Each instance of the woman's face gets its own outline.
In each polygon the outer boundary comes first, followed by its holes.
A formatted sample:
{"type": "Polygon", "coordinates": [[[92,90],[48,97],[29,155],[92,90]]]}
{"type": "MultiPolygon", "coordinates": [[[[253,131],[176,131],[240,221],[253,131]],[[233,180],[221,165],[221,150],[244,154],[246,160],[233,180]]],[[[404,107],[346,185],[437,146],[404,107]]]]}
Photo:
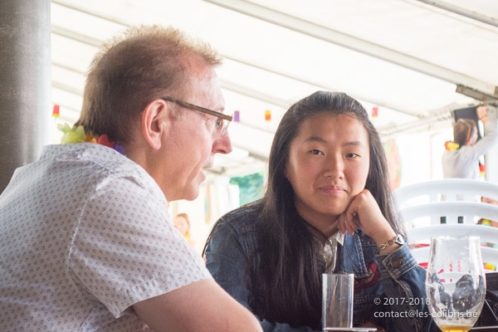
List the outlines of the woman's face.
{"type": "Polygon", "coordinates": [[[329,224],[333,223],[338,215],[343,213],[354,196],[361,192],[365,187],[369,169],[369,142],[367,132],[362,123],[352,116],[346,115],[334,115],[324,112],[308,118],[301,124],[298,134],[291,142],[288,161],[286,167],[285,174],[295,193],[295,202],[297,210],[304,219],[313,224],[325,222],[329,224]]]}

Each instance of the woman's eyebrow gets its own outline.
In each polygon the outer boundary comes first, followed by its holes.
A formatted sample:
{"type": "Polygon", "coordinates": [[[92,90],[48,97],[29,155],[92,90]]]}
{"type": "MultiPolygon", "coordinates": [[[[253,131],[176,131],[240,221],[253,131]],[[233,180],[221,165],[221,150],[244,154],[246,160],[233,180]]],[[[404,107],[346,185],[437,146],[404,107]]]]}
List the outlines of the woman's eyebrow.
{"type": "Polygon", "coordinates": [[[362,144],[362,142],[360,141],[349,141],[351,142],[346,142],[341,145],[345,146],[361,146],[362,144]]]}
{"type": "MultiPolygon", "coordinates": [[[[325,139],[319,136],[310,136],[304,141],[307,142],[314,142],[327,143],[329,142],[325,139]]],[[[363,145],[361,141],[350,141],[343,143],[342,146],[359,146],[363,145]]]]}
{"type": "Polygon", "coordinates": [[[305,141],[306,142],[315,142],[328,143],[328,141],[323,138],[319,136],[312,136],[308,137],[305,141]]]}

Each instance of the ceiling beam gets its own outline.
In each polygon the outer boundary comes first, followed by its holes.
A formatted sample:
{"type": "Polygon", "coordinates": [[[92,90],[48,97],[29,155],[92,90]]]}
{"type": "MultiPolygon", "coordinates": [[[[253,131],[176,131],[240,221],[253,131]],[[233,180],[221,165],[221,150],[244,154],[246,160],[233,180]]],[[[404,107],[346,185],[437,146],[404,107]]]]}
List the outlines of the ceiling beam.
{"type": "Polygon", "coordinates": [[[498,90],[494,85],[464,74],[449,69],[424,60],[366,40],[323,26],[252,2],[243,0],[204,0],[204,1],[241,13],[259,19],[320,40],[339,45],[406,68],[455,84],[460,84],[484,93],[494,95],[498,90]]]}
{"type": "Polygon", "coordinates": [[[97,48],[99,48],[103,45],[103,41],[98,39],[69,29],[57,25],[51,24],[51,31],[52,33],[81,43],[87,45],[97,48]]]}
{"type": "Polygon", "coordinates": [[[75,11],[81,12],[90,16],[96,17],[101,19],[107,21],[126,27],[131,27],[131,25],[127,22],[121,18],[117,16],[112,16],[107,13],[105,14],[99,12],[94,9],[90,10],[83,5],[79,5],[72,2],[68,2],[63,0],[51,0],[51,2],[75,11]]]}
{"type": "Polygon", "coordinates": [[[489,95],[468,87],[461,85],[457,85],[456,92],[460,93],[467,96],[483,102],[486,103],[497,103],[498,101],[498,88],[497,86],[497,90],[495,93],[496,96],[489,95]]]}
{"type": "Polygon", "coordinates": [[[425,4],[431,6],[471,19],[482,23],[490,25],[494,27],[498,27],[498,19],[491,16],[486,15],[457,6],[446,1],[434,0],[415,0],[425,4]]]}

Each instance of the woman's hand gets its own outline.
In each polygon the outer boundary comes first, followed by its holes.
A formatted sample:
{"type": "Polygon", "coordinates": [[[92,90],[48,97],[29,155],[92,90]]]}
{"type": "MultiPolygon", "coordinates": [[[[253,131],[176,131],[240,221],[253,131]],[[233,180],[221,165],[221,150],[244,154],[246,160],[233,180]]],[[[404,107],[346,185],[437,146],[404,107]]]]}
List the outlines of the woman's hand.
{"type": "Polygon", "coordinates": [[[354,197],[345,211],[338,219],[338,227],[340,232],[351,234],[355,232],[359,228],[368,236],[374,240],[378,246],[394,238],[396,234],[387,220],[383,215],[376,201],[369,190],[365,189],[354,197]]]}

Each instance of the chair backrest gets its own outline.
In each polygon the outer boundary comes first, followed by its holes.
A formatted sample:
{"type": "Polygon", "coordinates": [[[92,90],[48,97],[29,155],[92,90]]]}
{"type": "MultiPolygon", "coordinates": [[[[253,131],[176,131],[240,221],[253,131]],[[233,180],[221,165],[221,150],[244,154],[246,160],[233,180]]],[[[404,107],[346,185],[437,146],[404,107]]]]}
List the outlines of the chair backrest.
{"type": "Polygon", "coordinates": [[[476,235],[481,237],[483,261],[488,264],[488,270],[495,270],[498,265],[498,228],[477,224],[479,219],[498,220],[498,205],[482,203],[479,197],[484,196],[498,200],[498,185],[469,179],[446,179],[419,183],[403,187],[394,192],[394,196],[407,233],[408,242],[415,258],[420,264],[428,261],[430,238],[443,235],[456,236],[476,235]]]}
{"type": "Polygon", "coordinates": [[[446,224],[461,223],[472,224],[482,217],[488,217],[498,220],[493,208],[487,208],[495,205],[487,204],[481,204],[481,197],[484,196],[498,201],[498,185],[492,183],[469,179],[449,178],[451,179],[435,180],[422,182],[401,187],[393,193],[399,210],[407,228],[413,227],[417,224],[423,226],[431,224],[448,223],[446,224]],[[432,205],[438,202],[459,202],[459,205],[432,205]],[[417,215],[419,219],[415,221],[414,216],[417,215]],[[488,214],[487,216],[478,214],[480,213],[488,214]]]}
{"type": "Polygon", "coordinates": [[[405,227],[408,230],[413,228],[432,225],[449,224],[449,225],[460,224],[474,225],[482,218],[490,220],[498,220],[498,205],[493,205],[484,203],[463,201],[459,202],[456,201],[452,202],[441,201],[437,202],[424,203],[417,205],[413,205],[399,208],[400,213],[405,227]]]}
{"type": "Polygon", "coordinates": [[[401,187],[394,192],[395,199],[399,207],[415,204],[422,201],[428,202],[443,201],[480,201],[481,196],[489,197],[498,201],[498,185],[491,183],[471,179],[449,178],[447,179],[426,181],[408,185],[401,187]]]}

